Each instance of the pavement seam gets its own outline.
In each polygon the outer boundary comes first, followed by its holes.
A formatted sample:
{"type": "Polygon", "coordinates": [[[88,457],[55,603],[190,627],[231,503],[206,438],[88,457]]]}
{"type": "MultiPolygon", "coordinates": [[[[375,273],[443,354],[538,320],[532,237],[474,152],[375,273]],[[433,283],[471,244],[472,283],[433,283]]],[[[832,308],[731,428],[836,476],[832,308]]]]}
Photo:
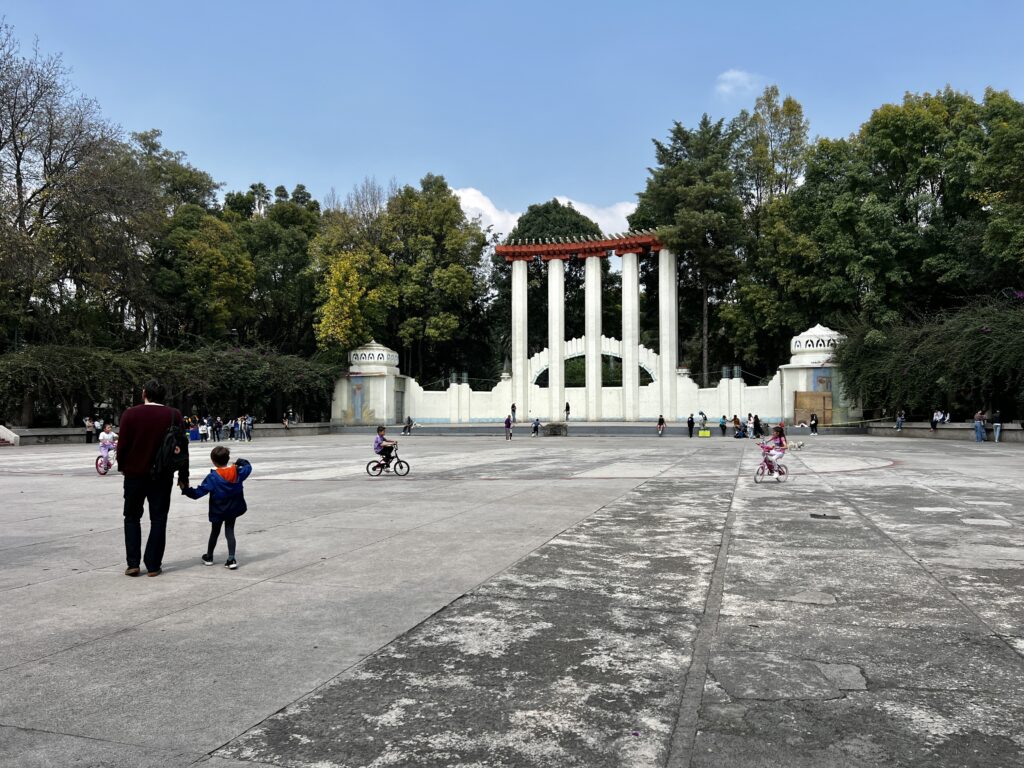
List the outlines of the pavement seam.
{"type": "MultiPolygon", "coordinates": [[[[218,746],[205,754],[207,758],[217,757],[217,753],[249,731],[301,701],[312,696],[318,691],[329,686],[343,676],[386,648],[417,629],[461,600],[475,597],[474,593],[490,580],[510,569],[556,538],[634,491],[643,484],[644,480],[639,480],[636,484],[591,512],[576,522],[559,531],[498,573],[492,575],[431,613],[427,616],[395,637],[383,643],[337,673],[253,724],[247,727],[218,746]]],[[[495,599],[504,599],[502,595],[495,599]]],[[[521,490],[512,495],[518,495],[521,490]]]]}
{"type": "MultiPolygon", "coordinates": [[[[845,490],[840,490],[825,479],[805,462],[801,461],[805,468],[830,489],[834,495],[845,497],[852,512],[885,539],[911,562],[921,569],[935,584],[967,612],[976,622],[987,630],[986,634],[997,637],[1004,646],[1012,653],[1024,660],[1024,654],[1002,637],[997,629],[992,626],[958,595],[954,592],[925,564],[923,560],[914,556],[899,542],[891,536],[869,516],[860,510],[860,504],[852,503],[851,494],[845,490]]],[[[938,494],[946,495],[955,498],[949,494],[929,488],[914,480],[917,485],[938,494]]]]}
{"type": "Polygon", "coordinates": [[[690,666],[686,674],[685,682],[676,720],[670,738],[665,768],[690,768],[699,724],[700,711],[709,667],[712,643],[716,637],[724,592],[724,584],[733,525],[736,517],[735,499],[740,477],[740,471],[746,452],[746,446],[738,463],[729,505],[722,531],[722,536],[708,589],[705,605],[694,640],[690,666]]]}

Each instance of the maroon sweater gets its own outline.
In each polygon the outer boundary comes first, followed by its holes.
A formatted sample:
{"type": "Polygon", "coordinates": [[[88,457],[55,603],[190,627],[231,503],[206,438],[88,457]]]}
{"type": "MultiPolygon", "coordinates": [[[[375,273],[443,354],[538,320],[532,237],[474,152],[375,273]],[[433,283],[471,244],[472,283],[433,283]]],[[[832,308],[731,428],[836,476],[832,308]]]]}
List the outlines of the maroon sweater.
{"type": "Polygon", "coordinates": [[[118,431],[117,452],[118,470],[127,477],[140,477],[149,475],[156,453],[169,427],[174,423],[182,424],[182,415],[178,410],[164,405],[144,404],[129,408],[122,414],[118,431]]]}

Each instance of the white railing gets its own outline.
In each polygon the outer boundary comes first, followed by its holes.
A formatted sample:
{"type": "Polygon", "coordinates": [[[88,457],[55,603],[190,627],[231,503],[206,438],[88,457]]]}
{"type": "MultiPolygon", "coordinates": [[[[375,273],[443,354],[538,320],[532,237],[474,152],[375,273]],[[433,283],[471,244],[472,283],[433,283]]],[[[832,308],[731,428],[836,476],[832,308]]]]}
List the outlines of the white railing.
{"type": "Polygon", "coordinates": [[[20,444],[21,439],[19,435],[4,426],[0,425],[0,439],[4,440],[16,446],[20,444]]]}

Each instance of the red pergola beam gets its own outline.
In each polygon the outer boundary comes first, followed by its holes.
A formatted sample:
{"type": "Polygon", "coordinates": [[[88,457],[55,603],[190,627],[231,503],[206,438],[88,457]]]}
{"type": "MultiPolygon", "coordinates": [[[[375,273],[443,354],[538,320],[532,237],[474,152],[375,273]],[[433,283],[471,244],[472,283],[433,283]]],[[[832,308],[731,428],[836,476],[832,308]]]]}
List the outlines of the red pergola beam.
{"type": "Polygon", "coordinates": [[[528,241],[516,241],[510,244],[496,247],[496,253],[504,257],[506,261],[525,260],[532,260],[539,256],[545,261],[553,259],[565,259],[575,256],[605,256],[610,250],[619,253],[638,253],[661,250],[662,246],[653,230],[616,236],[605,239],[587,239],[564,241],[560,238],[548,239],[544,242],[528,241]]]}

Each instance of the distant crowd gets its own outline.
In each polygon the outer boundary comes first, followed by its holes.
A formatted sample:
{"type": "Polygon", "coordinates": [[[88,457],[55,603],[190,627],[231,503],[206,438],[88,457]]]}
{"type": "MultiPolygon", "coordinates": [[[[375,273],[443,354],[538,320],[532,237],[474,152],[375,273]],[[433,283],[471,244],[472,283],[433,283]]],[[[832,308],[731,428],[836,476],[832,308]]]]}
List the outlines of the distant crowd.
{"type": "MultiPolygon", "coordinates": [[[[203,417],[195,415],[184,419],[189,439],[194,442],[220,442],[225,439],[233,441],[251,441],[253,436],[254,418],[251,414],[245,414],[229,419],[208,415],[203,417]]],[[[113,425],[113,419],[104,419],[99,416],[90,416],[83,419],[86,435],[86,442],[91,443],[105,432],[106,428],[113,425]]]]}

